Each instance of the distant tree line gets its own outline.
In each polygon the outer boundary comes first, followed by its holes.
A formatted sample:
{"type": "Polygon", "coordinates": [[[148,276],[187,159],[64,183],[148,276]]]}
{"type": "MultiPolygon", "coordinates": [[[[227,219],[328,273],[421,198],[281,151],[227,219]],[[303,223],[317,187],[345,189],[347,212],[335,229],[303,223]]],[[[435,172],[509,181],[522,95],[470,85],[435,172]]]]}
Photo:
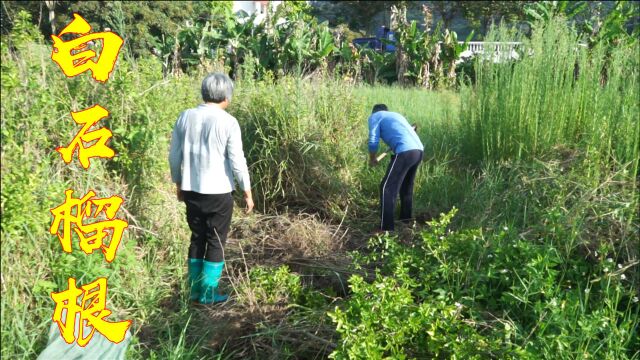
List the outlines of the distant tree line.
{"type": "MultiPolygon", "coordinates": [[[[354,82],[396,82],[403,86],[414,85],[430,89],[456,86],[460,79],[473,79],[473,61],[460,64],[460,57],[466,46],[451,28],[455,17],[464,16],[480,32],[496,21],[524,24],[530,29],[555,17],[561,16],[573,23],[574,30],[591,49],[598,44],[638,39],[638,2],[619,1],[606,6],[598,2],[576,1],[515,1],[511,2],[493,1],[428,2],[392,1],[373,2],[343,1],[312,2],[311,7],[304,2],[284,2],[275,11],[269,8],[264,22],[254,26],[254,17],[246,18],[232,14],[232,1],[143,1],[131,2],[109,1],[74,1],[2,2],[2,34],[9,34],[19,21],[27,19],[38,28],[45,40],[69,23],[74,12],[80,13],[96,31],[111,29],[125,38],[125,57],[155,56],[161,61],[165,75],[179,73],[199,68],[224,67],[234,78],[275,78],[288,74],[306,76],[329,73],[354,82]],[[366,33],[364,29],[371,24],[372,18],[389,13],[388,25],[396,32],[396,52],[388,53],[353,46],[351,40],[366,33]]],[[[473,29],[464,40],[469,42],[476,33],[473,29]]]]}

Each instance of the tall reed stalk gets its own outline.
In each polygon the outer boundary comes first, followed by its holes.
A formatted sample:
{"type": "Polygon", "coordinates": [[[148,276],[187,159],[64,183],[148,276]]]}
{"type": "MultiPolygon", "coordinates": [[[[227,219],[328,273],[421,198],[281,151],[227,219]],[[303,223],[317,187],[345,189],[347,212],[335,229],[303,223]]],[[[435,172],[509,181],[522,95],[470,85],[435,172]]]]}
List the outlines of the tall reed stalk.
{"type": "Polygon", "coordinates": [[[490,57],[478,59],[476,65],[477,81],[474,87],[465,86],[462,91],[462,117],[464,137],[463,147],[467,156],[474,160],[530,159],[555,150],[560,146],[582,152],[593,170],[603,165],[619,168],[625,164],[630,165],[634,174],[638,173],[640,129],[638,91],[639,42],[604,45],[590,50],[579,44],[580,40],[562,18],[554,19],[534,33],[530,39],[521,39],[504,28],[493,29],[487,37],[487,41],[522,41],[518,61],[505,60],[500,64],[494,64],[490,57]]]}

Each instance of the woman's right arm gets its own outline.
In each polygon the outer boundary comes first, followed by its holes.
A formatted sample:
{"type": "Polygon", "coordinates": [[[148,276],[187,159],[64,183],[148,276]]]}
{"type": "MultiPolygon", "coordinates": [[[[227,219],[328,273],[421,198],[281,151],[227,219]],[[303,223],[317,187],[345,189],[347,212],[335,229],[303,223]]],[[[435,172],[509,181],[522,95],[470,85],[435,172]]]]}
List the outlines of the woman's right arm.
{"type": "Polygon", "coordinates": [[[249,213],[253,210],[254,204],[252,196],[250,179],[247,165],[242,146],[241,131],[238,122],[235,120],[231,128],[229,139],[227,145],[227,155],[229,159],[235,179],[236,179],[240,187],[244,192],[244,199],[246,203],[246,212],[249,213]]]}

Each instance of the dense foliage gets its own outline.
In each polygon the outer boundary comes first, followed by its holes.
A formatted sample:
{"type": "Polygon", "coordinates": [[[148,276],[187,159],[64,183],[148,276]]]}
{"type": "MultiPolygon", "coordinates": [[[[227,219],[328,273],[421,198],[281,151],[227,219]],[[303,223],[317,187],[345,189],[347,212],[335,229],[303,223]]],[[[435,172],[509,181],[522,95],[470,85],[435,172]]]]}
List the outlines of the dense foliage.
{"type": "Polygon", "coordinates": [[[638,3],[619,1],[612,7],[584,2],[549,1],[536,3],[491,1],[461,2],[456,6],[439,3],[419,6],[419,2],[380,2],[373,5],[356,2],[310,6],[302,2],[284,2],[274,11],[268,6],[265,20],[254,26],[255,15],[248,18],[232,13],[231,2],[114,2],[110,1],[54,2],[10,2],[2,7],[3,33],[7,33],[21,21],[20,11],[28,11],[46,38],[69,22],[71,12],[79,12],[97,29],[109,28],[124,37],[128,56],[136,58],[154,56],[162,60],[164,74],[207,69],[222,63],[236,80],[245,77],[261,79],[273,75],[276,79],[286,75],[308,75],[328,72],[355,82],[365,81],[371,84],[381,82],[417,85],[429,89],[455,87],[459,80],[474,79],[470,71],[455,68],[467,43],[460,44],[456,33],[449,28],[452,17],[462,15],[470,21],[478,32],[471,31],[466,41],[477,35],[485,35],[492,23],[504,20],[508,24],[517,24],[516,29],[525,30],[558,15],[564,15],[573,21],[577,42],[586,42],[592,49],[598,44],[638,39],[638,3]],[[385,53],[366,48],[354,48],[350,42],[354,36],[353,29],[358,29],[370,14],[390,13],[392,30],[396,32],[397,53],[385,53]],[[342,22],[317,20],[326,19],[324,7],[336,8],[343,16],[352,16],[351,29],[342,22]],[[49,22],[44,16],[48,10],[49,22]],[[523,25],[529,19],[528,27],[523,25]]]}
{"type": "MultiPolygon", "coordinates": [[[[576,36],[561,19],[553,18],[538,27],[530,40],[523,39],[522,61],[498,64],[480,58],[476,65],[476,85],[462,90],[460,155],[473,164],[482,164],[483,174],[472,195],[466,193],[459,205],[476,226],[459,231],[449,229],[455,210],[429,223],[430,229],[416,232],[409,239],[397,236],[370,239],[368,255],[355,254],[356,263],[372,272],[368,282],[359,274],[350,278],[351,297],[331,314],[341,338],[333,358],[432,358],[571,359],[581,357],[627,359],[640,355],[637,255],[639,250],[638,191],[640,132],[638,97],[638,41],[601,44],[592,50],[576,47],[576,36]],[[501,197],[489,200],[496,191],[501,197]]],[[[488,37],[499,40],[513,35],[502,27],[488,37]]]]}
{"type": "Polygon", "coordinates": [[[341,336],[340,348],[332,355],[335,359],[428,358],[475,359],[495,358],[506,359],[571,359],[587,356],[596,358],[617,359],[631,358],[637,355],[639,340],[637,332],[640,309],[637,293],[626,274],[631,263],[618,262],[609,256],[613,249],[604,244],[597,251],[598,256],[592,260],[550,238],[524,239],[517,231],[507,227],[487,234],[481,229],[466,230],[459,232],[446,230],[456,209],[429,223],[430,229],[418,233],[408,242],[400,242],[396,237],[380,237],[369,240],[370,254],[360,260],[365,264],[378,264],[374,281],[370,283],[357,274],[349,280],[352,293],[344,308],[337,308],[331,315],[341,336]]]}
{"type": "MultiPolygon", "coordinates": [[[[237,43],[227,62],[221,63],[189,51],[178,55],[200,63],[181,75],[173,74],[170,57],[138,57],[125,49],[110,80],[102,86],[85,74],[69,80],[50,59],[51,47],[45,43],[27,13],[17,15],[11,34],[2,37],[2,358],[33,358],[44,349],[53,306],[49,292],[64,289],[69,276],[83,283],[105,275],[109,281],[108,305],[116,319],[134,319],[129,359],[251,358],[317,358],[331,355],[335,358],[592,358],[633,359],[640,355],[638,265],[639,214],[638,169],[639,162],[638,43],[621,38],[585,48],[574,46],[580,35],[555,18],[535,26],[530,39],[524,39],[519,62],[498,63],[479,57],[473,68],[476,81],[456,92],[354,84],[321,72],[308,78],[276,73],[273,69],[323,69],[323,57],[300,56],[303,43],[311,46],[310,54],[320,51],[324,28],[298,13],[293,23],[276,24],[272,34],[258,38],[270,47],[277,43],[281,53],[247,61],[262,43],[233,42],[251,31],[230,19],[227,37],[210,25],[177,40],[182,44],[199,45],[203,33],[220,48],[237,43]],[[202,310],[191,308],[185,294],[185,260],[189,234],[184,218],[184,206],[176,202],[166,159],[171,128],[179,112],[199,103],[198,87],[205,70],[225,68],[240,74],[263,74],[259,77],[239,76],[230,112],[240,122],[260,215],[234,217],[235,240],[226,246],[228,266],[222,283],[233,296],[226,305],[202,310]],[[415,183],[416,225],[400,227],[397,234],[368,238],[377,220],[378,185],[385,169],[366,166],[366,119],[373,103],[384,103],[417,124],[426,153],[415,183]],[[67,188],[83,193],[92,188],[100,195],[123,194],[124,215],[131,225],[113,264],[105,264],[102,254],[63,253],[56,238],[47,233],[51,220],[49,208],[61,202],[67,188]],[[54,150],[77,133],[68,114],[98,103],[112,113],[102,123],[114,132],[115,159],[94,162],[89,171],[62,162],[54,150]],[[326,221],[325,232],[308,228],[312,222],[300,216],[289,222],[273,220],[302,210],[326,221]],[[342,240],[353,251],[346,265],[342,240]],[[306,24],[317,25],[318,32],[307,32],[306,24]],[[293,242],[306,251],[291,252],[293,242]]],[[[488,36],[501,41],[513,35],[503,28],[488,36]]]]}

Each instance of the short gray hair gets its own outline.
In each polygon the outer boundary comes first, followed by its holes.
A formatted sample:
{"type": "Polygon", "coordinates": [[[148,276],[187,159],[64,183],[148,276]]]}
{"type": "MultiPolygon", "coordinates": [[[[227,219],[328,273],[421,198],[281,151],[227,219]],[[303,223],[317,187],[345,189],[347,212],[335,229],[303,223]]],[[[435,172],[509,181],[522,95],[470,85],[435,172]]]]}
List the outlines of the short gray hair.
{"type": "Polygon", "coordinates": [[[205,102],[222,103],[225,99],[231,101],[234,86],[232,81],[226,74],[220,73],[211,73],[204,78],[202,82],[201,91],[202,97],[205,102]]]}

